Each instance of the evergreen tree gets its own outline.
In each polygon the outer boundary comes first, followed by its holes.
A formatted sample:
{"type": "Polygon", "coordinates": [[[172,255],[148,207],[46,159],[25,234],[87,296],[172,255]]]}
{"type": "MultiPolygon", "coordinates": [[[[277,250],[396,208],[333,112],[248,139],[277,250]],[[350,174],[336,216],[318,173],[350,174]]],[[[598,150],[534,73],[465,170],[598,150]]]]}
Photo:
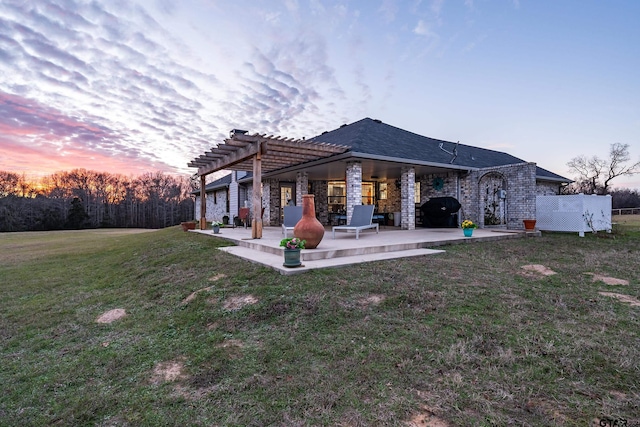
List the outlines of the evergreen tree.
{"type": "Polygon", "coordinates": [[[76,196],[72,201],[70,210],[68,215],[66,224],[66,228],[75,229],[81,229],[89,218],[86,212],[83,204],[81,200],[76,196]]]}

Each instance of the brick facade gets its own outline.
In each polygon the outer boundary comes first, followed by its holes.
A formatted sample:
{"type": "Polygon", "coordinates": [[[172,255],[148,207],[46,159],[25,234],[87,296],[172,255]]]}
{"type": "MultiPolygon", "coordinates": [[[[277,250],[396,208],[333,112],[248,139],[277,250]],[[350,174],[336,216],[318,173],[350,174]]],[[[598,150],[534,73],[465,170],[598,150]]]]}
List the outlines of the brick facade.
{"type": "MultiPolygon", "coordinates": [[[[223,216],[228,216],[228,211],[226,210],[227,202],[227,189],[225,188],[207,194],[205,201],[206,205],[205,217],[207,221],[222,221],[223,216]]],[[[196,196],[195,214],[195,218],[200,218],[200,197],[196,196]]]]}
{"type": "Polygon", "coordinates": [[[269,186],[269,194],[268,198],[263,196],[263,200],[265,204],[265,213],[268,209],[269,213],[269,221],[267,222],[263,220],[263,225],[276,226],[281,224],[280,214],[281,210],[280,201],[280,181],[276,179],[265,180],[264,186],[269,186]]]}
{"type": "Polygon", "coordinates": [[[321,180],[323,181],[311,181],[312,192],[315,196],[315,204],[316,216],[319,221],[323,224],[329,224],[328,199],[328,181],[321,180]]]}
{"type": "Polygon", "coordinates": [[[378,200],[378,208],[380,212],[401,212],[401,188],[399,180],[387,180],[385,181],[381,181],[381,183],[386,183],[387,187],[387,198],[383,200],[378,200]]]}
{"type": "Polygon", "coordinates": [[[559,195],[561,192],[561,185],[557,183],[545,181],[540,181],[536,183],[536,195],[559,195]]]}
{"type": "Polygon", "coordinates": [[[494,186],[498,181],[498,177],[503,177],[500,188],[506,192],[504,211],[504,221],[508,229],[524,229],[522,219],[535,218],[536,174],[536,163],[522,163],[519,164],[487,168],[471,172],[461,179],[460,201],[462,205],[462,219],[470,219],[478,223],[481,227],[485,226],[484,221],[484,200],[486,196],[486,186],[494,186]]]}
{"type": "MultiPolygon", "coordinates": [[[[535,195],[559,195],[560,184],[546,181],[536,182],[536,163],[522,163],[467,172],[454,171],[416,176],[414,167],[403,167],[401,178],[382,181],[387,184],[387,199],[378,200],[378,212],[400,212],[402,229],[415,229],[417,208],[430,198],[448,196],[458,199],[462,206],[458,220],[470,219],[482,226],[500,226],[512,229],[523,229],[522,219],[535,218],[535,195]],[[419,188],[420,204],[415,203],[416,182],[420,183],[419,188]]],[[[215,201],[212,192],[207,195],[207,220],[221,220],[223,216],[232,214],[234,210],[245,205],[241,197],[252,194],[252,185],[238,185],[234,178],[228,189],[216,190],[215,201]],[[225,210],[229,193],[229,213],[225,210]]],[[[301,196],[309,191],[315,195],[316,216],[322,224],[329,224],[328,199],[328,180],[308,180],[307,172],[300,172],[296,180],[296,199],[301,205],[301,196]]],[[[265,208],[263,226],[276,226],[280,225],[280,181],[274,178],[264,180],[262,186],[262,203],[265,208]]],[[[353,206],[362,204],[362,164],[358,161],[346,163],[346,180],[347,196],[346,201],[347,217],[350,222],[353,206]]],[[[199,217],[199,197],[196,197],[196,218],[199,217]]]]}
{"type": "Polygon", "coordinates": [[[297,172],[296,177],[296,206],[302,206],[302,196],[308,194],[309,181],[308,180],[308,172],[297,172]]]}

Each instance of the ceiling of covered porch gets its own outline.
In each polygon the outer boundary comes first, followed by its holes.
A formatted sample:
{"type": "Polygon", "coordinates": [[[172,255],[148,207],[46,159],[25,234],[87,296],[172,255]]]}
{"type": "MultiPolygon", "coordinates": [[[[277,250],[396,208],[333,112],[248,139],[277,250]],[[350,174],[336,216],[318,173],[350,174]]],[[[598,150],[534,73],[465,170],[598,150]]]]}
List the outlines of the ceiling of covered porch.
{"type": "Polygon", "coordinates": [[[302,171],[307,173],[310,180],[344,181],[347,163],[351,161],[360,161],[362,165],[362,181],[382,181],[400,179],[402,174],[402,168],[406,166],[414,167],[417,176],[450,172],[456,170],[468,171],[468,168],[452,167],[446,167],[435,165],[410,163],[403,159],[370,158],[349,152],[305,164],[281,169],[265,175],[269,177],[285,181],[295,181],[297,172],[302,171]]]}

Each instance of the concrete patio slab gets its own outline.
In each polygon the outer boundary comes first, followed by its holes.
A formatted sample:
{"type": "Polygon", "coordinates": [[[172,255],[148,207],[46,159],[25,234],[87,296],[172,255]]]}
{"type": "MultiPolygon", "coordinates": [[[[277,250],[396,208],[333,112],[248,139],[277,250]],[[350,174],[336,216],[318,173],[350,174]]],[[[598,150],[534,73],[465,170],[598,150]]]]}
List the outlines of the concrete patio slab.
{"type": "Polygon", "coordinates": [[[228,240],[236,245],[219,249],[244,259],[270,267],[285,275],[298,274],[311,270],[321,268],[338,267],[382,260],[435,254],[444,252],[444,250],[431,248],[452,244],[462,244],[523,237],[532,234],[504,229],[475,229],[472,237],[464,237],[461,229],[450,228],[436,229],[421,228],[413,230],[402,230],[397,227],[383,227],[377,235],[374,231],[365,231],[360,233],[360,237],[357,241],[354,233],[339,233],[333,240],[330,226],[326,227],[324,237],[316,249],[301,250],[302,267],[292,268],[283,267],[283,248],[278,245],[283,237],[281,227],[264,227],[262,239],[251,239],[251,228],[235,227],[237,228],[222,228],[219,234],[215,234],[210,230],[193,230],[189,232],[199,233],[216,238],[228,240]]]}

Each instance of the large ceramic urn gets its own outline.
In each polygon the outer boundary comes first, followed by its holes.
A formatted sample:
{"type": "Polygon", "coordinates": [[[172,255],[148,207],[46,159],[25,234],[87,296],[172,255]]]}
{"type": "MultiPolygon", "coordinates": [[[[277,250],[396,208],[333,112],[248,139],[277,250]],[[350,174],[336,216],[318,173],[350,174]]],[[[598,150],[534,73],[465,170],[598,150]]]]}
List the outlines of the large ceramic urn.
{"type": "Polygon", "coordinates": [[[315,208],[314,195],[307,195],[302,195],[303,203],[302,219],[295,225],[293,232],[294,236],[298,238],[306,241],[305,245],[305,249],[315,249],[321,241],[325,232],[324,227],[317,219],[315,213],[315,208]]]}

